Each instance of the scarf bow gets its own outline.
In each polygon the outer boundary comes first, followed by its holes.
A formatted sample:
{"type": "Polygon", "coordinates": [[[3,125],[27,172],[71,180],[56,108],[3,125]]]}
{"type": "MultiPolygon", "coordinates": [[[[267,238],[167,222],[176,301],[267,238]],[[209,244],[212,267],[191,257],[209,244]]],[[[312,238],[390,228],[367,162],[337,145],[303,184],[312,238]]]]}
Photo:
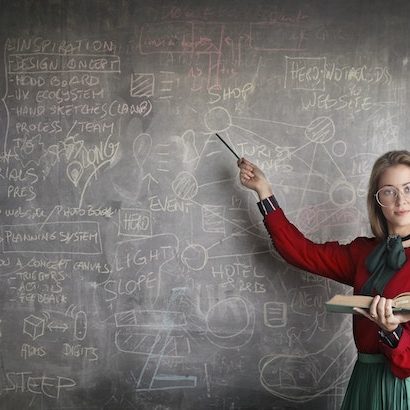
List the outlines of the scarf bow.
{"type": "Polygon", "coordinates": [[[389,235],[386,239],[379,244],[366,259],[366,266],[371,275],[361,289],[361,294],[371,296],[374,289],[380,296],[383,292],[385,286],[397,271],[403,266],[406,261],[406,257],[402,242],[410,239],[410,235],[403,237],[396,235],[389,235]]]}

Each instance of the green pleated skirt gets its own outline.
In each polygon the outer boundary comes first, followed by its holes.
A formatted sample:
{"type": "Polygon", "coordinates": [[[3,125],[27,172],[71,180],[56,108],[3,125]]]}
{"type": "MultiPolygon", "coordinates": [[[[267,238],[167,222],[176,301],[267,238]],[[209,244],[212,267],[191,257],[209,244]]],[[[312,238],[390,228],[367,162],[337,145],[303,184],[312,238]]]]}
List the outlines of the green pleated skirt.
{"type": "Polygon", "coordinates": [[[367,354],[359,353],[347,389],[341,409],[344,410],[410,410],[410,377],[404,379],[400,379],[396,377],[391,373],[387,359],[382,354],[367,354]]]}

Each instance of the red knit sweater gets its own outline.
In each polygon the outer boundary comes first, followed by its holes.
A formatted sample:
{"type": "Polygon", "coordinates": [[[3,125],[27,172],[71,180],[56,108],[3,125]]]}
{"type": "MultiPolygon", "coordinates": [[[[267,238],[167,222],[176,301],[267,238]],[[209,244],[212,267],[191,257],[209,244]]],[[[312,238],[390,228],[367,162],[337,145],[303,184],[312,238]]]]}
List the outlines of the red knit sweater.
{"type": "MultiPolygon", "coordinates": [[[[281,209],[277,209],[265,216],[264,222],[276,249],[287,262],[299,268],[337,281],[353,287],[355,294],[360,292],[361,288],[369,276],[365,263],[366,258],[378,242],[373,238],[358,237],[349,244],[342,245],[337,242],[327,242],[323,244],[317,244],[307,239],[294,225],[289,222],[281,209]]],[[[398,346],[394,349],[389,347],[380,341],[378,333],[379,328],[375,323],[360,315],[353,315],[353,331],[355,343],[359,352],[372,354],[377,353],[383,353],[389,360],[392,373],[399,378],[404,378],[410,376],[410,322],[403,324],[404,329],[398,346]]],[[[382,297],[392,298],[403,292],[410,291],[410,248],[405,249],[408,261],[393,277],[386,286],[382,297]]]]}

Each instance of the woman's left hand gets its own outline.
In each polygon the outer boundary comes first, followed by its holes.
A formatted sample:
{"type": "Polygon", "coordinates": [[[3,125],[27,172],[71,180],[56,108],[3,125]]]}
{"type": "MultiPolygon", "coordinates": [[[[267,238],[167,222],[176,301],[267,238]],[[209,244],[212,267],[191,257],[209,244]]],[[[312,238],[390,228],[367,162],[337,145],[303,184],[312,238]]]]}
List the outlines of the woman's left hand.
{"type": "Polygon", "coordinates": [[[360,308],[354,308],[354,311],[366,317],[370,320],[376,323],[380,328],[386,332],[393,332],[397,327],[400,323],[404,323],[410,320],[410,313],[406,313],[398,312],[394,314],[392,308],[393,300],[384,298],[379,295],[374,297],[372,302],[368,311],[360,308]]]}

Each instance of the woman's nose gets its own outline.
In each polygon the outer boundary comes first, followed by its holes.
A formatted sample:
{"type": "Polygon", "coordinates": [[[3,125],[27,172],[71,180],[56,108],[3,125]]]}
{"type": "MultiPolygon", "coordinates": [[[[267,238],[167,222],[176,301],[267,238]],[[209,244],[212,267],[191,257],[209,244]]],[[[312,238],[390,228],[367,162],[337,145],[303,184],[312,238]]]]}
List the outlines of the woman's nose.
{"type": "Polygon", "coordinates": [[[404,203],[404,202],[409,203],[409,197],[405,193],[401,191],[397,191],[396,202],[397,203],[399,204],[404,203]]]}

